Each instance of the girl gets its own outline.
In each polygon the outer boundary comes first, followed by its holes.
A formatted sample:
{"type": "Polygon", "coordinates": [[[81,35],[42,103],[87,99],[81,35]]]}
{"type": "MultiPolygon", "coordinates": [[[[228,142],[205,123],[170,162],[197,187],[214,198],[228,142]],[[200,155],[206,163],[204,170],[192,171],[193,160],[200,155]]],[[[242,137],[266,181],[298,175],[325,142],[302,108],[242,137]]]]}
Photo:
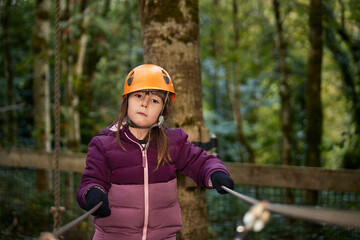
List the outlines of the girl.
{"type": "Polygon", "coordinates": [[[177,192],[176,171],[190,177],[201,187],[214,188],[220,193],[226,193],[221,187],[223,185],[233,190],[234,182],[229,176],[229,172],[217,157],[210,155],[187,140],[187,134],[181,129],[169,129],[163,126],[164,119],[168,117],[171,106],[175,99],[175,91],[169,74],[161,67],[150,64],[144,64],[133,69],[128,75],[125,82],[119,119],[112,124],[91,140],[86,161],[86,167],[81,179],[81,183],[77,191],[78,204],[85,210],[89,210],[103,200],[102,206],[94,214],[95,233],[93,239],[119,240],[126,239],[147,239],[151,240],[168,239],[176,239],[176,234],[182,227],[179,204],[177,200],[177,192]]]}

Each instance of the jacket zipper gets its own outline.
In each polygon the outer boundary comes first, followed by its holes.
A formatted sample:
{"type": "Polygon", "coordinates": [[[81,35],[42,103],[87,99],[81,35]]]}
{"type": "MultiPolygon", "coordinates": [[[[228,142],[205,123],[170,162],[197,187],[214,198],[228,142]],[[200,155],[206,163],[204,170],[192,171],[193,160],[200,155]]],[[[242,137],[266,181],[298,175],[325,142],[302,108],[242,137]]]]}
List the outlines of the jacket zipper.
{"type": "Polygon", "coordinates": [[[138,145],[139,146],[142,153],[142,166],[144,169],[144,220],[143,229],[142,240],[146,240],[147,232],[148,228],[149,216],[149,184],[148,167],[148,163],[147,152],[145,148],[144,148],[138,143],[132,139],[125,133],[126,137],[131,141],[138,145]]]}
{"type": "Polygon", "coordinates": [[[148,171],[148,167],[147,154],[145,149],[142,149],[143,162],[144,172],[144,187],[145,205],[145,214],[144,218],[143,235],[142,240],[146,240],[147,231],[149,218],[149,186],[148,171]],[[145,167],[144,165],[145,163],[145,167]]]}

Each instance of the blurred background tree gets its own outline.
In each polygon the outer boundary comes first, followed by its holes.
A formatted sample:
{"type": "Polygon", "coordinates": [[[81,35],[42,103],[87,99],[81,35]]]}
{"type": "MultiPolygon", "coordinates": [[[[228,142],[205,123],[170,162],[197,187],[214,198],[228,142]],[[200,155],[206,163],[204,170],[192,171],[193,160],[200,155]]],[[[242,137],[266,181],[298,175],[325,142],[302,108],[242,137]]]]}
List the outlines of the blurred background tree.
{"type": "MultiPolygon", "coordinates": [[[[207,127],[219,138],[218,154],[226,161],[280,164],[282,143],[280,87],[281,71],[278,64],[280,54],[276,47],[278,33],[272,1],[220,1],[200,1],[200,38],[202,74],[203,112],[207,127]]],[[[62,35],[62,146],[74,151],[85,151],[91,137],[116,118],[124,76],[131,68],[143,62],[143,48],[138,4],[133,1],[63,1],[61,25],[62,35]]],[[[324,1],[324,53],[322,71],[322,82],[323,132],[321,148],[321,165],[328,168],[357,167],[360,122],[359,91],[359,37],[356,33],[359,28],[359,4],[355,1],[329,1],[324,1]]],[[[36,42],[35,25],[36,1],[2,1],[2,16],[1,46],[3,50],[0,61],[3,68],[1,76],[1,147],[34,148],[37,131],[35,127],[35,104],[32,99],[35,93],[31,87],[36,78],[33,74],[37,54],[31,49],[36,42]]],[[[280,4],[279,9],[281,14],[282,34],[286,42],[287,53],[283,60],[287,66],[289,113],[292,117],[289,135],[293,165],[304,165],[306,148],[305,133],[305,104],[306,74],[309,43],[308,10],[310,4],[306,1],[287,1],[280,4]]],[[[53,19],[51,20],[49,48],[50,86],[50,96],[52,98],[54,33],[53,19]]],[[[55,9],[51,6],[52,16],[55,9]]]]}

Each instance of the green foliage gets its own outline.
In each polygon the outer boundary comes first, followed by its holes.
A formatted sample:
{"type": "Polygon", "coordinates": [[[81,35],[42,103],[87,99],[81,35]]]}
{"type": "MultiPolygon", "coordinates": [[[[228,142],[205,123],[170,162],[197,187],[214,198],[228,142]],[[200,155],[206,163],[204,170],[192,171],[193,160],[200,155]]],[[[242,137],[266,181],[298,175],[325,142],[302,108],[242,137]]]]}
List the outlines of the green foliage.
{"type": "MultiPolygon", "coordinates": [[[[238,23],[240,31],[239,42],[239,49],[234,48],[234,33],[232,19],[232,4],[228,1],[216,2],[200,1],[200,18],[202,22],[201,35],[201,51],[203,75],[204,116],[208,127],[219,137],[220,143],[219,152],[221,157],[225,156],[225,161],[243,161],[243,154],[245,150],[234,136],[236,129],[233,124],[229,124],[233,119],[226,86],[226,80],[232,76],[227,73],[238,58],[239,60],[241,95],[238,99],[242,109],[244,133],[256,153],[257,163],[281,164],[280,155],[282,135],[280,131],[280,112],[279,91],[280,75],[276,61],[279,56],[275,48],[275,18],[271,1],[239,1],[238,16],[238,23]],[[235,132],[228,132],[231,128],[235,132]]],[[[287,45],[287,56],[288,80],[290,91],[290,98],[292,121],[292,151],[295,165],[304,165],[306,156],[305,123],[305,85],[308,50],[308,2],[280,1],[280,10],[282,18],[284,40],[287,45]]],[[[345,98],[350,96],[345,88],[341,87],[342,77],[336,64],[338,60],[331,57],[325,48],[323,64],[323,72],[322,97],[324,113],[324,127],[322,163],[325,168],[341,168],[342,156],[348,151],[355,153],[351,148],[355,143],[341,146],[335,144],[342,139],[341,132],[354,132],[353,123],[349,122],[351,115],[351,110],[345,98]]],[[[351,28],[358,29],[359,25],[356,20],[358,3],[354,1],[342,1],[333,5],[333,9],[337,19],[344,17],[345,29],[350,32],[351,28]]],[[[346,49],[346,56],[352,55],[350,51],[346,49]]],[[[345,44],[333,42],[336,46],[340,46],[345,44]]],[[[336,31],[335,26],[331,27],[336,31]]]]}
{"type": "MultiPolygon", "coordinates": [[[[18,147],[28,148],[34,145],[31,136],[33,118],[32,113],[32,67],[32,37],[34,29],[35,11],[33,11],[36,1],[32,0],[28,1],[20,0],[18,1],[12,1],[8,15],[9,16],[8,23],[9,27],[8,34],[11,56],[11,68],[13,72],[14,82],[14,102],[19,106],[16,111],[19,131],[16,133],[17,139],[16,143],[18,147]]],[[[4,32],[3,25],[1,24],[0,39],[0,46],[1,50],[0,63],[1,68],[0,75],[0,107],[8,106],[7,99],[8,95],[7,82],[4,72],[4,56],[3,52],[5,40],[3,36],[4,32]]],[[[3,128],[6,124],[9,111],[1,112],[0,119],[0,125],[3,126],[0,130],[0,146],[5,147],[12,147],[4,134],[3,128]]],[[[0,11],[3,13],[6,4],[2,2],[0,11]]],[[[4,14],[1,14],[1,23],[4,21],[4,14]]]]}
{"type": "MultiPolygon", "coordinates": [[[[45,191],[40,193],[34,188],[36,176],[34,169],[27,169],[0,167],[0,178],[2,183],[0,186],[0,235],[1,239],[33,239],[39,236],[41,232],[53,230],[53,216],[49,210],[54,204],[54,196],[52,191],[49,192],[45,191]]],[[[90,229],[89,222],[84,222],[65,234],[65,239],[82,239],[90,229]]],[[[85,212],[78,207],[74,207],[74,209],[68,209],[61,215],[62,225],[73,220],[85,212]]],[[[61,186],[61,193],[60,206],[64,201],[65,191],[65,187],[61,186]]],[[[80,182],[80,176],[76,174],[75,178],[77,183],[80,182]]],[[[78,184],[73,188],[76,192],[78,184]]],[[[62,173],[61,179],[65,176],[62,173]]],[[[73,199],[74,203],[77,200],[73,199]]]]}
{"type": "Polygon", "coordinates": [[[217,116],[219,122],[232,122],[232,111],[228,96],[228,91],[226,84],[230,77],[228,67],[234,65],[238,58],[239,60],[241,97],[237,99],[239,100],[242,108],[244,132],[255,150],[258,162],[274,163],[278,157],[278,148],[277,143],[279,134],[274,134],[270,131],[278,129],[276,125],[278,112],[278,92],[277,88],[278,82],[273,76],[272,68],[273,64],[274,29],[269,20],[272,16],[267,4],[265,8],[259,1],[239,2],[238,22],[240,30],[239,49],[234,51],[233,34],[231,14],[231,4],[220,1],[216,7],[213,3],[200,2],[201,19],[204,23],[201,29],[203,76],[204,115],[206,123],[217,136],[221,136],[219,153],[222,158],[222,147],[226,149],[225,161],[244,161],[244,155],[245,150],[234,136],[236,130],[230,134],[222,133],[223,126],[218,127],[219,131],[214,128],[215,121],[206,117],[211,116],[217,116]],[[265,115],[259,111],[262,107],[272,109],[265,115]],[[268,119],[275,124],[267,126],[268,119]],[[208,109],[216,112],[212,114],[207,114],[208,109]],[[269,139],[265,136],[274,136],[269,139]]]}
{"type": "Polygon", "coordinates": [[[28,237],[37,235],[45,229],[51,229],[50,222],[51,224],[51,215],[49,210],[51,205],[51,201],[47,193],[38,193],[32,187],[35,183],[32,181],[24,181],[24,179],[29,179],[29,176],[33,175],[33,172],[26,173],[15,170],[7,170],[2,168],[0,172],[0,177],[3,183],[0,188],[1,195],[0,199],[1,209],[0,220],[2,233],[6,239],[14,239],[14,234],[18,237],[23,236],[18,239],[26,239],[24,235],[28,237]],[[19,186],[29,191],[25,193],[19,191],[19,186]],[[42,226],[38,225],[42,222],[42,226]]]}
{"type": "MultiPolygon", "coordinates": [[[[231,69],[238,62],[241,93],[239,97],[243,118],[244,134],[255,151],[257,163],[280,164],[280,154],[281,146],[279,89],[280,75],[277,64],[278,54],[275,48],[276,30],[272,1],[239,1],[237,20],[239,31],[239,46],[235,50],[232,1],[226,1],[200,1],[200,28],[204,118],[212,133],[217,135],[219,142],[218,154],[226,161],[244,161],[246,154],[245,148],[239,142],[228,93],[227,80],[233,85],[231,69]]],[[[112,1],[108,9],[104,1],[91,1],[85,14],[89,17],[86,30],[88,39],[85,60],[84,73],[81,79],[76,79],[76,90],[80,97],[80,111],[82,151],[86,151],[89,140],[117,117],[123,83],[128,72],[135,66],[142,63],[143,51],[139,12],[136,1],[112,1]]],[[[342,156],[358,156],[353,148],[355,143],[338,144],[348,140],[340,135],[343,131],[353,136],[355,115],[351,114],[352,108],[346,97],[350,96],[349,90],[340,80],[345,77],[338,63],[352,60],[352,49],[337,35],[332,38],[325,38],[330,49],[330,42],[343,50],[343,55],[330,54],[326,47],[324,54],[322,95],[324,112],[323,161],[324,167],[335,168],[342,167],[342,156]]],[[[306,152],[305,132],[305,84],[308,49],[308,1],[280,1],[280,9],[283,20],[283,32],[287,47],[287,56],[288,75],[292,120],[292,139],[294,164],[303,166],[306,152]]],[[[32,127],[33,123],[32,108],[32,38],[35,16],[35,0],[30,1],[12,1],[9,32],[15,80],[15,102],[23,105],[18,111],[18,138],[17,147],[33,147],[32,127]]],[[[335,16],[332,23],[325,21],[336,35],[336,27],[342,24],[355,42],[359,40],[353,29],[358,29],[359,23],[358,0],[338,1],[327,1],[335,16]]],[[[61,27],[74,38],[81,32],[79,23],[81,19],[79,2],[74,2],[74,7],[71,13],[72,24],[61,22],[61,27]]],[[[0,106],[6,106],[6,85],[5,76],[0,75],[0,106]]],[[[71,43],[64,46],[63,56],[77,51],[76,46],[71,43]]],[[[356,78],[356,64],[350,63],[348,70],[356,78]]],[[[51,57],[54,53],[54,29],[52,26],[51,39],[51,57]]],[[[9,146],[1,129],[1,146],[9,146]]],[[[54,6],[52,6],[52,25],[54,22],[54,6]]],[[[2,114],[1,122],[6,122],[6,115],[2,114]]],[[[66,108],[62,108],[62,118],[66,113],[66,108]]],[[[62,76],[63,84],[67,76],[62,76]]],[[[1,66],[4,58],[0,58],[1,66]]],[[[53,59],[51,67],[53,73],[53,59]]]]}
{"type": "Polygon", "coordinates": [[[355,21],[356,26],[357,25],[360,25],[360,2],[356,0],[349,0],[348,3],[348,9],[350,12],[350,19],[355,21]]]}
{"type": "Polygon", "coordinates": [[[82,81],[81,92],[82,97],[80,103],[81,121],[82,129],[83,149],[86,150],[86,145],[90,141],[91,137],[97,134],[105,127],[114,121],[117,117],[120,103],[122,99],[121,95],[122,91],[123,83],[128,73],[133,67],[142,63],[142,56],[143,52],[142,47],[140,23],[136,1],[124,1],[123,2],[111,4],[109,11],[102,15],[99,14],[100,10],[99,2],[94,2],[91,8],[99,9],[90,15],[89,26],[89,37],[87,53],[87,63],[88,69],[82,81]]]}

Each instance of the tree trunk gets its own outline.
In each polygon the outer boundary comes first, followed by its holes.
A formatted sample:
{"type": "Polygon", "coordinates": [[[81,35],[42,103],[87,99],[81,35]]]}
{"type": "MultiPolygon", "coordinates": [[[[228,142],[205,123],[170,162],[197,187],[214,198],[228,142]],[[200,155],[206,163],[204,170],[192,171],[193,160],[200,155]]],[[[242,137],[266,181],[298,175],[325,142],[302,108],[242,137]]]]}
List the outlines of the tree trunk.
{"type": "MultiPolygon", "coordinates": [[[[343,23],[341,24],[337,24],[337,28],[335,29],[348,48],[354,64],[355,74],[354,83],[351,83],[355,85],[355,86],[360,84],[360,40],[356,38],[351,38],[351,34],[349,34],[345,27],[343,23]]],[[[353,107],[354,111],[355,133],[360,136],[360,109],[359,98],[360,92],[359,88],[354,87],[356,92],[356,97],[353,98],[353,107]]],[[[343,9],[345,8],[343,1],[339,1],[339,2],[342,6],[342,10],[343,9]]],[[[350,87],[352,87],[351,84],[350,87]]]]}
{"type": "MultiPolygon", "coordinates": [[[[355,86],[360,84],[360,41],[357,37],[352,37],[352,34],[349,34],[349,33],[345,27],[344,21],[345,21],[344,17],[345,15],[344,11],[345,7],[343,1],[338,1],[341,6],[342,12],[341,23],[337,23],[335,29],[342,40],[343,40],[347,47],[352,58],[354,66],[355,83],[354,84],[355,86]]],[[[360,105],[358,101],[360,93],[359,87],[354,89],[358,91],[356,93],[357,97],[353,99],[353,105],[355,128],[355,133],[360,136],[360,105]]],[[[334,17],[334,22],[336,18],[334,17]]]]}
{"type": "MultiPolygon", "coordinates": [[[[70,45],[70,28],[71,22],[70,17],[71,13],[70,12],[70,4],[71,6],[70,0],[60,0],[60,19],[61,23],[60,25],[66,26],[60,29],[61,33],[61,45],[60,43],[61,48],[60,52],[61,60],[61,77],[64,79],[68,79],[69,74],[68,70],[69,66],[69,59],[71,59],[71,55],[66,52],[70,45]]],[[[66,210],[73,209],[74,204],[73,198],[74,200],[73,179],[73,172],[65,172],[64,175],[65,188],[64,205],[66,210]]],[[[67,134],[63,140],[65,143],[64,150],[66,151],[69,149],[67,143],[68,143],[67,134]]],[[[67,127],[64,133],[67,133],[67,127]]],[[[67,122],[69,119],[64,120],[67,122]]],[[[68,101],[64,100],[68,103],[68,101]]],[[[67,116],[69,115],[64,115],[67,116]]]]}
{"type": "Polygon", "coordinates": [[[278,65],[281,76],[280,87],[280,93],[279,91],[281,106],[281,120],[282,142],[282,164],[287,165],[292,165],[291,146],[291,120],[290,97],[290,92],[288,80],[288,71],[286,62],[287,52],[287,45],[284,39],[283,34],[282,20],[280,14],[280,4],[278,0],[273,0],[273,4],[276,21],[277,31],[276,47],[277,47],[279,55],[278,65]]]}
{"type": "MultiPolygon", "coordinates": [[[[65,143],[66,148],[75,152],[80,150],[81,137],[80,132],[80,123],[78,86],[82,85],[81,84],[84,62],[84,58],[86,51],[86,47],[87,37],[86,30],[88,21],[88,17],[86,14],[87,0],[82,0],[80,4],[80,13],[81,17],[78,21],[77,26],[79,28],[80,34],[74,39],[70,39],[71,42],[76,42],[75,46],[73,46],[72,51],[68,56],[67,63],[67,68],[68,72],[65,90],[65,117],[66,121],[65,136],[65,143]]],[[[69,33],[69,39],[71,36],[69,33]]]]}
{"type": "MultiPolygon", "coordinates": [[[[189,141],[207,142],[209,138],[208,130],[205,128],[202,113],[201,75],[200,66],[199,25],[199,11],[198,0],[187,1],[183,0],[171,1],[167,1],[139,0],[143,39],[144,51],[144,62],[156,64],[165,68],[169,73],[174,83],[176,92],[176,97],[170,121],[171,127],[182,127],[189,135],[189,141]]],[[[199,188],[193,189],[187,188],[183,176],[178,179],[178,188],[179,200],[182,211],[183,228],[178,235],[178,239],[208,239],[207,226],[205,189],[199,188]]]]}
{"type": "MultiPolygon", "coordinates": [[[[97,69],[97,65],[106,52],[100,47],[101,43],[92,41],[90,45],[86,47],[86,51],[84,59],[85,60],[84,65],[83,74],[82,74],[85,78],[86,84],[90,85],[94,75],[97,69]]],[[[80,95],[82,102],[86,102],[88,105],[88,111],[94,111],[94,107],[92,103],[93,101],[93,89],[89,88],[83,88],[80,95]]],[[[110,11],[110,6],[111,0],[106,0],[102,2],[103,6],[101,13],[101,17],[104,21],[108,21],[108,15],[110,11]]],[[[95,128],[95,124],[94,122],[91,124],[85,127],[91,128],[95,128]]],[[[128,0],[120,3],[126,5],[131,4],[128,0]]],[[[128,14],[133,14],[133,11],[127,11],[128,14]]],[[[102,35],[92,36],[89,38],[94,38],[102,35]]],[[[134,4],[138,4],[135,1],[134,4]]],[[[121,15],[123,13],[118,13],[121,15]]]]}
{"type": "Polygon", "coordinates": [[[9,37],[9,24],[11,9],[11,0],[7,0],[4,9],[4,14],[2,23],[3,35],[3,50],[4,48],[3,54],[4,74],[7,84],[7,89],[6,93],[7,95],[6,102],[6,106],[11,107],[8,114],[4,113],[5,124],[2,126],[4,134],[5,139],[3,140],[7,146],[7,144],[15,146],[16,142],[17,122],[16,110],[15,105],[14,80],[14,75],[12,67],[11,48],[11,43],[9,37]]]}
{"type": "MultiPolygon", "coordinates": [[[[221,102],[221,94],[219,90],[219,81],[220,77],[218,73],[218,67],[215,63],[214,66],[214,72],[211,90],[212,90],[212,94],[213,96],[211,100],[212,108],[213,109],[214,109],[216,113],[223,115],[222,112],[223,110],[221,102]]],[[[210,55],[214,60],[221,56],[221,51],[222,47],[221,38],[224,36],[219,36],[218,29],[212,28],[210,28],[210,41],[209,45],[210,51],[210,55]]],[[[218,27],[222,26],[222,24],[221,17],[215,16],[214,16],[213,20],[216,25],[216,27],[218,27]]],[[[220,0],[213,0],[213,7],[214,9],[218,9],[220,8],[219,1],[220,0]]]]}
{"type": "MultiPolygon", "coordinates": [[[[229,94],[230,101],[232,106],[233,113],[233,117],[236,125],[237,131],[237,137],[240,143],[245,147],[247,154],[244,158],[244,162],[254,163],[256,162],[255,157],[255,153],[251,145],[248,141],[245,135],[243,128],[243,117],[241,109],[241,104],[240,100],[241,98],[240,75],[240,68],[239,70],[240,62],[240,56],[236,55],[235,59],[231,66],[231,68],[227,68],[227,74],[228,76],[226,81],[229,94]]],[[[234,46],[235,53],[239,48],[240,30],[239,26],[239,22],[237,18],[238,14],[238,5],[237,0],[233,0],[233,5],[232,3],[233,8],[232,17],[234,36],[233,42],[234,46]]]]}
{"type": "MultiPolygon", "coordinates": [[[[334,58],[340,69],[342,76],[342,80],[345,87],[344,90],[345,95],[351,102],[352,106],[351,108],[353,120],[355,126],[354,133],[355,131],[354,137],[350,138],[350,143],[346,152],[344,153],[342,167],[353,169],[360,168],[360,164],[358,160],[360,156],[359,143],[360,145],[360,103],[359,105],[360,93],[359,88],[355,87],[360,84],[360,41],[351,37],[344,25],[344,13],[342,13],[341,23],[338,23],[333,11],[334,6],[334,2],[330,1],[325,1],[326,6],[325,8],[324,17],[326,22],[325,35],[325,41],[327,46],[332,53],[334,58]],[[346,52],[341,43],[336,36],[336,32],[337,32],[348,48],[350,55],[346,52]],[[353,73],[353,69],[355,69],[355,74],[353,73]]],[[[340,3],[342,11],[344,11],[344,4],[341,0],[340,3]]]]}
{"type": "MultiPolygon", "coordinates": [[[[276,45],[278,52],[278,63],[279,69],[281,76],[279,96],[280,95],[281,108],[280,117],[282,136],[281,152],[282,164],[285,165],[292,165],[291,144],[291,121],[290,96],[290,92],[288,80],[288,70],[286,62],[287,52],[287,45],[284,39],[283,34],[283,27],[282,23],[283,19],[281,18],[280,9],[280,4],[278,0],[273,0],[273,6],[276,23],[277,32],[276,45]]],[[[285,202],[288,204],[294,204],[294,197],[291,190],[287,188],[285,191],[285,202]]]]}
{"type": "MultiPolygon", "coordinates": [[[[321,93],[321,74],[323,46],[322,33],[322,0],[311,0],[310,3],[309,15],[310,37],[310,46],[308,59],[307,72],[306,97],[306,141],[307,145],[306,166],[315,167],[321,167],[320,157],[321,153],[320,149],[321,143],[323,114],[322,116],[321,93]]],[[[309,191],[306,195],[306,204],[314,205],[317,203],[318,193],[315,191],[309,191]]]]}
{"type": "MultiPolygon", "coordinates": [[[[50,26],[50,12],[51,0],[37,0],[36,9],[35,29],[33,39],[34,63],[34,76],[33,85],[34,107],[34,129],[35,146],[37,150],[51,151],[50,127],[51,123],[50,118],[49,73],[49,48],[50,26]]],[[[37,189],[40,191],[45,190],[49,190],[51,185],[50,176],[50,172],[47,170],[37,170],[37,189]]]]}
{"type": "MultiPolygon", "coordinates": [[[[71,39],[72,34],[69,28],[68,31],[62,31],[68,34],[63,34],[62,38],[64,43],[63,50],[70,48],[72,42],[76,43],[74,48],[73,48],[65,56],[62,63],[62,70],[67,80],[65,90],[65,116],[66,122],[64,143],[65,141],[65,149],[68,151],[76,152],[80,151],[81,138],[80,137],[80,123],[79,102],[79,98],[77,86],[79,86],[82,78],[87,39],[86,29],[88,21],[88,17],[86,14],[87,4],[87,0],[82,0],[80,4],[80,13],[81,17],[78,21],[77,26],[80,30],[79,36],[75,39],[71,39]],[[74,58],[77,61],[74,63],[74,58]]],[[[74,196],[73,185],[74,177],[72,172],[65,173],[65,207],[68,209],[72,209],[74,196]]],[[[70,18],[74,3],[67,1],[62,13],[63,20],[67,21],[67,25],[68,27],[74,24],[72,18],[70,18]]]]}

